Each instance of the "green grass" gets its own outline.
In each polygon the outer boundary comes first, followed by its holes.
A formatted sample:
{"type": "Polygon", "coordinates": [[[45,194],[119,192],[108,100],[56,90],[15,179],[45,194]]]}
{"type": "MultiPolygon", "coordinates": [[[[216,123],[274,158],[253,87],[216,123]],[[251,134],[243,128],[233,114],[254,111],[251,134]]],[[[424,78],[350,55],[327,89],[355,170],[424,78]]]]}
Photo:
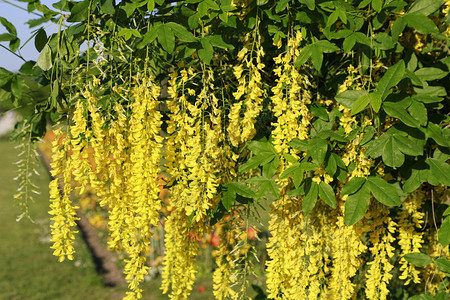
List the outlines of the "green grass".
{"type": "MultiPolygon", "coordinates": [[[[17,174],[15,163],[18,159],[14,145],[4,140],[0,140],[0,274],[0,300],[66,299],[71,300],[80,299],[84,300],[121,299],[125,294],[126,288],[120,287],[113,288],[104,286],[101,277],[96,271],[90,254],[79,233],[75,245],[77,252],[73,261],[58,262],[56,257],[52,255],[49,239],[48,190],[49,177],[41,164],[38,171],[41,175],[35,177],[35,182],[39,187],[41,194],[35,196],[35,202],[30,204],[30,213],[35,223],[31,223],[26,217],[18,223],[15,218],[20,214],[20,210],[14,202],[13,197],[17,188],[17,184],[13,179],[17,174]]],[[[190,299],[212,299],[212,283],[210,278],[200,278],[195,285],[190,299]],[[199,293],[196,288],[201,285],[206,286],[207,290],[199,293]]],[[[143,283],[144,299],[168,299],[167,295],[162,295],[159,289],[160,281],[159,279],[143,283]]]]}

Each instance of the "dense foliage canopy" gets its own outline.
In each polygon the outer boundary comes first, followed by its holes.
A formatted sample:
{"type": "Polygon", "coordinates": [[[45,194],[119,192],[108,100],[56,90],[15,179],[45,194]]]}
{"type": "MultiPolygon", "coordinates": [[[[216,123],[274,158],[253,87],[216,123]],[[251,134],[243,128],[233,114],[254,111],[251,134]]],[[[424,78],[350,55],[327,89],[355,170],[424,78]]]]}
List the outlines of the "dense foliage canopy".
{"type": "MultiPolygon", "coordinates": [[[[449,72],[450,1],[436,0],[280,0],[190,0],[186,1],[128,0],[117,3],[112,0],[59,1],[50,8],[37,1],[28,0],[28,9],[43,16],[28,23],[37,28],[33,40],[40,54],[38,60],[24,63],[18,75],[0,68],[1,100],[15,107],[34,105],[34,109],[17,127],[17,134],[34,141],[43,136],[51,123],[59,137],[53,144],[53,173],[57,178],[51,182],[52,246],[60,260],[73,259],[73,229],[77,217],[70,195],[72,191],[94,190],[109,213],[110,248],[127,252],[125,272],[132,299],[141,297],[140,284],[148,270],[146,262],[152,227],[165,221],[165,255],[162,289],[174,299],[187,298],[195,278],[194,261],[199,248],[196,239],[214,226],[220,229],[220,242],[214,275],[214,295],[219,299],[246,297],[253,266],[252,245],[244,232],[261,199],[271,199],[266,269],[267,297],[277,299],[383,299],[424,294],[429,299],[443,299],[449,296],[450,205],[448,187],[450,183],[449,72]],[[25,76],[31,76],[50,89],[50,97],[24,101],[25,76]],[[157,179],[164,172],[168,177],[169,201],[160,201],[157,179]],[[51,35],[40,25],[49,20],[58,26],[51,35]]],[[[0,41],[9,41],[12,53],[21,45],[13,25],[4,18],[0,19],[7,32],[0,35],[0,41]]],[[[17,198],[28,199],[24,188],[17,198]]]]}

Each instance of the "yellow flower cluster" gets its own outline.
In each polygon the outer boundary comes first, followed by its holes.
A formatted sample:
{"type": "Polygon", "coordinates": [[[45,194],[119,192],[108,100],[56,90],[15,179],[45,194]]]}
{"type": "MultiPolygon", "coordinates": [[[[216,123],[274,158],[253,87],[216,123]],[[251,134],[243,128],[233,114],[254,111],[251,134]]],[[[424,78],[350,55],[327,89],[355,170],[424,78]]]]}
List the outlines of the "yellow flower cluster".
{"type": "Polygon", "coordinates": [[[310,92],[307,88],[310,84],[307,75],[301,73],[294,67],[293,63],[299,54],[299,45],[303,38],[301,33],[297,32],[295,38],[288,40],[288,51],[274,59],[276,66],[274,70],[276,78],[276,84],[272,89],[273,96],[272,99],[273,105],[272,110],[277,120],[273,125],[275,127],[272,133],[274,146],[278,153],[288,153],[290,148],[288,144],[293,138],[298,138],[304,140],[309,138],[310,123],[312,116],[306,105],[311,103],[311,96],[310,92]]]}
{"type": "Polygon", "coordinates": [[[171,289],[171,298],[186,298],[191,289],[195,277],[194,262],[198,244],[191,240],[190,234],[202,235],[205,229],[206,217],[207,210],[215,206],[220,199],[216,196],[218,184],[229,181],[230,170],[234,169],[234,164],[229,146],[223,146],[225,139],[225,134],[222,124],[222,112],[214,92],[214,77],[212,72],[207,71],[202,74],[203,87],[198,93],[190,86],[194,77],[198,76],[193,69],[180,70],[180,77],[176,71],[170,77],[168,91],[171,98],[168,105],[171,112],[167,130],[170,135],[167,140],[166,147],[167,171],[177,183],[171,190],[170,209],[175,209],[169,217],[167,224],[177,223],[173,226],[166,225],[166,258],[164,262],[162,289],[165,294],[171,289]],[[191,226],[186,225],[191,222],[191,226]]]}
{"type": "Polygon", "coordinates": [[[390,260],[394,255],[395,248],[391,245],[395,240],[394,235],[397,229],[397,225],[389,216],[389,210],[384,206],[378,202],[372,200],[371,206],[365,216],[368,228],[365,232],[369,231],[368,236],[370,244],[369,250],[374,260],[368,262],[369,268],[365,276],[366,278],[366,286],[365,293],[367,298],[371,300],[386,299],[390,292],[388,288],[389,283],[393,276],[392,271],[394,267],[390,261],[390,260]]]}
{"type": "Polygon", "coordinates": [[[332,247],[331,260],[332,258],[331,277],[329,281],[329,292],[333,299],[350,299],[354,297],[356,291],[355,289],[356,285],[351,281],[361,266],[363,262],[360,256],[367,251],[367,247],[361,240],[360,222],[352,226],[345,226],[343,214],[346,196],[344,196],[340,202],[340,212],[335,212],[336,216],[336,221],[331,231],[332,247]]]}
{"type": "Polygon", "coordinates": [[[67,137],[62,136],[62,131],[59,129],[55,131],[56,137],[52,143],[52,147],[53,159],[51,165],[52,169],[51,173],[54,178],[49,184],[50,192],[50,209],[49,214],[54,216],[50,219],[54,222],[50,225],[51,229],[51,240],[54,244],[50,247],[55,250],[53,255],[58,256],[60,262],[64,261],[66,257],[70,260],[73,260],[75,251],[73,247],[74,239],[74,233],[77,233],[73,229],[76,225],[77,216],[75,211],[78,207],[73,206],[70,197],[72,189],[70,184],[71,180],[71,174],[66,170],[70,168],[70,160],[67,159],[67,149],[69,145],[69,141],[67,137]]]}
{"type": "Polygon", "coordinates": [[[366,147],[361,147],[360,143],[364,134],[357,134],[357,136],[349,143],[345,146],[345,151],[342,157],[342,160],[347,167],[350,163],[354,163],[355,167],[353,171],[350,174],[349,179],[356,177],[364,177],[370,174],[370,169],[373,165],[373,160],[365,156],[366,147]]]}
{"type": "MultiPolygon", "coordinates": [[[[407,199],[403,202],[402,209],[399,213],[398,219],[398,230],[399,234],[398,239],[398,243],[402,251],[402,256],[409,253],[418,253],[422,247],[424,233],[420,230],[424,222],[424,213],[419,211],[420,208],[423,202],[423,195],[422,191],[418,190],[408,196],[407,199]]],[[[399,262],[400,264],[400,270],[402,273],[399,277],[399,279],[405,280],[405,285],[409,284],[411,280],[415,283],[420,283],[421,281],[420,271],[415,266],[408,262],[402,257],[399,262]]]]}
{"type": "Polygon", "coordinates": [[[196,277],[196,272],[194,263],[198,252],[198,242],[196,238],[203,230],[202,228],[189,228],[189,218],[185,213],[181,207],[171,212],[165,224],[166,231],[165,238],[165,255],[164,257],[161,290],[166,294],[171,288],[170,299],[186,299],[190,293],[196,277]]]}
{"type": "Polygon", "coordinates": [[[262,86],[262,82],[261,72],[265,66],[261,60],[264,55],[264,51],[261,45],[261,37],[258,30],[258,26],[255,26],[252,37],[252,42],[248,41],[249,35],[246,36],[247,42],[243,49],[239,51],[238,56],[239,65],[234,66],[234,74],[238,82],[237,91],[233,93],[235,101],[230,110],[230,123],[228,127],[229,138],[232,145],[236,146],[252,139],[256,132],[254,125],[261,111],[264,93],[262,86]],[[242,96],[245,99],[241,100],[242,96]]]}
{"type": "Polygon", "coordinates": [[[235,266],[233,262],[233,258],[230,254],[229,240],[226,237],[226,233],[221,235],[220,234],[221,240],[216,255],[216,260],[217,267],[214,271],[213,276],[213,293],[216,299],[222,300],[225,299],[235,299],[237,293],[231,287],[236,283],[236,279],[233,275],[232,271],[235,266]]]}
{"type": "Polygon", "coordinates": [[[270,258],[266,263],[267,287],[268,297],[272,299],[306,299],[306,288],[308,284],[309,273],[305,270],[307,266],[303,260],[306,255],[313,252],[311,247],[307,248],[306,243],[309,235],[304,231],[305,223],[305,218],[301,212],[301,202],[293,198],[287,196],[283,196],[272,204],[272,210],[270,214],[269,229],[272,235],[267,244],[267,251],[270,258]]]}
{"type": "Polygon", "coordinates": [[[65,256],[73,259],[73,235],[69,228],[75,225],[75,208],[71,205],[70,198],[72,186],[72,173],[74,181],[80,185],[80,195],[88,187],[92,188],[100,199],[99,204],[109,208],[108,229],[110,233],[109,245],[113,249],[123,249],[128,257],[124,272],[129,285],[128,299],[142,298],[139,284],[150,269],[146,266],[146,254],[149,248],[152,228],[158,224],[161,205],[159,197],[160,188],[156,178],[160,175],[160,168],[162,137],[160,135],[161,115],[157,109],[160,88],[154,84],[151,74],[142,71],[130,79],[128,91],[117,87],[113,89],[115,95],[125,100],[122,104],[112,97],[110,104],[113,108],[113,114],[107,114],[93,91],[102,88],[95,77],[77,100],[69,134],[63,141],[63,146],[59,146],[60,140],[54,140],[54,150],[52,167],[54,176],[62,174],[64,185],[62,197],[57,189],[61,179],[57,178],[50,183],[51,195],[51,214],[55,215],[52,227],[52,239],[55,252],[63,261],[65,256]]]}

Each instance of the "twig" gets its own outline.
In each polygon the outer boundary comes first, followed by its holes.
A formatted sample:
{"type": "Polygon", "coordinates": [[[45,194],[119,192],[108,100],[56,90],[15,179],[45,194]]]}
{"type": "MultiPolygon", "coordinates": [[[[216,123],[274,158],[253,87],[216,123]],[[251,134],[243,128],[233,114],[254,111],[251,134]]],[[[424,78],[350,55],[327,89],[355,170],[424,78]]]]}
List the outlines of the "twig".
{"type": "Polygon", "coordinates": [[[27,62],[27,60],[26,60],[20,55],[10,50],[10,49],[3,45],[1,43],[0,46],[11,53],[17,57],[21,59],[25,62],[27,62]]]}

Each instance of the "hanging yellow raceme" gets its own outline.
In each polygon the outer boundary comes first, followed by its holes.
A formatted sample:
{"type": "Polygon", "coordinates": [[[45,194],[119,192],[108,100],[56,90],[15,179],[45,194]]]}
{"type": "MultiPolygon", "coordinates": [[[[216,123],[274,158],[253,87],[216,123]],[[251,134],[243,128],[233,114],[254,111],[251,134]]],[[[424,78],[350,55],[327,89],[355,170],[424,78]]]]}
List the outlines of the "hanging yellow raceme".
{"type": "Polygon", "coordinates": [[[54,178],[49,184],[50,192],[50,209],[49,214],[54,216],[50,218],[53,222],[50,226],[52,235],[51,240],[53,243],[51,248],[55,250],[52,255],[58,256],[60,262],[64,261],[66,257],[70,260],[73,260],[75,251],[73,247],[74,239],[74,233],[77,233],[73,229],[76,225],[75,221],[79,219],[76,215],[76,210],[78,207],[72,205],[70,195],[72,190],[71,183],[71,160],[68,158],[69,138],[63,135],[61,129],[55,129],[56,138],[52,142],[52,153],[53,153],[51,165],[52,170],[51,173],[54,178]]]}

